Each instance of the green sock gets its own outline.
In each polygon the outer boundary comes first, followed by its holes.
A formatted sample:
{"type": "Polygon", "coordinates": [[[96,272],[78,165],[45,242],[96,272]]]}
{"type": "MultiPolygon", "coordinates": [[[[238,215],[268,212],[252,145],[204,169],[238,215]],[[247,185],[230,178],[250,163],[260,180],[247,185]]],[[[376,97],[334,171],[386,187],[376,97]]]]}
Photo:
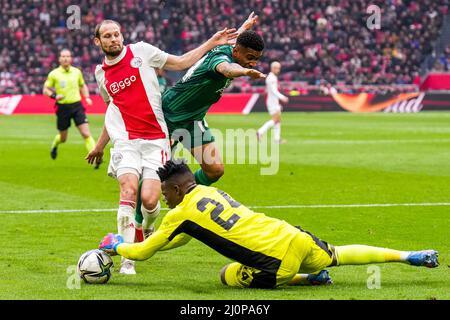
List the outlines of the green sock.
{"type": "Polygon", "coordinates": [[[61,142],[61,135],[59,134],[57,134],[54,139],[51,147],[52,149],[58,146],[61,142]]]}
{"type": "Polygon", "coordinates": [[[85,138],[85,144],[86,148],[88,151],[89,152],[94,149],[95,145],[95,141],[92,137],[92,136],[87,137],[89,138],[85,138]]]}
{"type": "Polygon", "coordinates": [[[142,225],[143,219],[143,215],[141,209],[141,207],[142,203],[141,198],[142,180],[139,181],[139,186],[137,194],[137,199],[135,213],[135,222],[141,225],[142,225]]]}
{"type": "Polygon", "coordinates": [[[197,184],[208,186],[217,181],[219,179],[215,179],[213,180],[208,177],[207,176],[202,169],[198,169],[194,174],[195,178],[197,184]]]}

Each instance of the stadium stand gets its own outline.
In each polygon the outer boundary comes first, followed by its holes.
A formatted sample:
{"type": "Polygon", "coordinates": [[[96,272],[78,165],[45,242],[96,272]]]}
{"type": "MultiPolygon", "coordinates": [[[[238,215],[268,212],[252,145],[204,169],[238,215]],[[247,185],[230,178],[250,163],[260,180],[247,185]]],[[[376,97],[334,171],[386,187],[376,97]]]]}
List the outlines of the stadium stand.
{"type": "MultiPolygon", "coordinates": [[[[66,47],[72,50],[75,57],[74,64],[82,69],[91,92],[97,92],[93,71],[101,56],[91,40],[95,24],[106,18],[116,19],[122,24],[125,41],[129,43],[143,40],[171,53],[180,54],[194,48],[221,27],[238,27],[253,10],[261,17],[256,29],[264,38],[267,49],[258,68],[264,72],[268,72],[270,62],[276,59],[282,62],[283,70],[280,80],[284,82],[300,82],[310,85],[332,84],[373,85],[410,85],[419,74],[421,64],[433,51],[433,46],[441,31],[444,19],[448,12],[449,0],[389,0],[385,1],[373,0],[328,0],[324,1],[306,0],[250,0],[246,1],[224,0],[202,0],[140,1],[106,1],[84,0],[79,1],[82,17],[80,29],[70,30],[65,26],[68,18],[67,7],[72,4],[70,0],[26,1],[0,0],[2,11],[0,18],[0,93],[13,94],[26,94],[41,93],[43,83],[48,72],[57,65],[57,52],[66,47]],[[381,30],[369,30],[365,25],[370,14],[365,12],[369,4],[377,4],[381,9],[381,30]]],[[[450,45],[434,61],[432,68],[446,72],[450,71],[450,45]]],[[[230,92],[252,92],[252,86],[244,79],[229,88],[230,92]]],[[[173,82],[180,74],[169,74],[173,82]]]]}

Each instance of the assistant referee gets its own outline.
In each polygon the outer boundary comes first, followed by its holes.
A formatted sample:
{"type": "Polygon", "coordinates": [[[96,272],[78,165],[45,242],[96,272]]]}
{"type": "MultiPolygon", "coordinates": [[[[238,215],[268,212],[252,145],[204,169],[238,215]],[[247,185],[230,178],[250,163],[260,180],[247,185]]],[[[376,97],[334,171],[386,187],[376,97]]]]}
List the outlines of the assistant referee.
{"type": "MultiPolygon", "coordinates": [[[[66,142],[68,134],[68,129],[71,125],[71,120],[73,119],[85,142],[86,149],[90,152],[95,146],[95,141],[91,135],[88,124],[88,120],[81,102],[81,97],[80,92],[84,97],[88,105],[92,106],[92,101],[89,96],[89,91],[82,74],[81,70],[72,66],[72,58],[71,51],[67,49],[63,49],[60,53],[59,58],[59,62],[60,66],[49,73],[43,89],[42,93],[57,101],[55,106],[57,119],[57,128],[59,132],[55,137],[51,147],[51,158],[56,160],[57,154],[57,149],[60,143],[66,142]]],[[[95,168],[99,168],[99,163],[97,163],[95,168]]]]}

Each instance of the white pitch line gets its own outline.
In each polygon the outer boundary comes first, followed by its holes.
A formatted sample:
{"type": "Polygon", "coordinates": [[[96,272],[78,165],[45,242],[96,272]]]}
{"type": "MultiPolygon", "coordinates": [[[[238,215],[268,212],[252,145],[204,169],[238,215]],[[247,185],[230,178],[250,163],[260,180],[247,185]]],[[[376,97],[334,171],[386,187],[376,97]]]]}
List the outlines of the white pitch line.
{"type": "Polygon", "coordinates": [[[45,210],[47,209],[37,210],[14,210],[0,211],[0,214],[17,213],[68,213],[89,212],[108,212],[117,211],[117,208],[113,209],[63,209],[59,210],[55,209],[51,209],[45,210]]]}
{"type": "MultiPolygon", "coordinates": [[[[428,143],[446,143],[450,142],[450,138],[433,138],[429,139],[394,139],[354,140],[338,139],[334,140],[326,139],[299,139],[291,141],[293,144],[308,145],[332,145],[336,144],[343,145],[353,145],[380,144],[396,144],[411,143],[415,144],[428,143]]],[[[1,137],[0,144],[25,145],[45,145],[49,142],[35,139],[11,140],[4,140],[1,137]]],[[[82,145],[86,144],[82,141],[76,140],[71,142],[68,144],[78,145],[82,145]]]]}
{"type": "Polygon", "coordinates": [[[314,205],[289,205],[267,206],[249,206],[249,208],[269,208],[267,209],[276,208],[333,208],[344,208],[367,207],[382,207],[413,206],[450,206],[450,203],[442,202],[444,203],[409,203],[387,204],[344,204],[314,205]]]}
{"type": "MultiPolygon", "coordinates": [[[[284,205],[262,206],[254,205],[256,206],[247,206],[248,208],[255,209],[275,209],[308,208],[347,208],[380,207],[397,207],[436,206],[450,206],[450,202],[439,202],[435,203],[402,203],[380,204],[321,204],[313,205],[315,204],[307,205],[284,205]]],[[[12,210],[0,211],[0,214],[22,213],[26,214],[33,213],[39,214],[40,213],[69,213],[92,212],[112,212],[117,211],[117,208],[110,208],[106,209],[65,209],[57,210],[53,209],[31,210],[12,210]]],[[[162,208],[161,211],[168,211],[168,208],[162,208]]]]}

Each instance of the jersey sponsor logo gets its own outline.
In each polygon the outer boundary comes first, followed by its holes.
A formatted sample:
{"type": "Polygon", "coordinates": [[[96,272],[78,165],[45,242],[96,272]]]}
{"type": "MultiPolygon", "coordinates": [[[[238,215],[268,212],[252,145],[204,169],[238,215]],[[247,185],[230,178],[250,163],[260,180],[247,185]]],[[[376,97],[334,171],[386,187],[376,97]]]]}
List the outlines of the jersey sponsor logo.
{"type": "Polygon", "coordinates": [[[133,75],[129,77],[128,77],[121,81],[112,83],[109,87],[111,94],[113,94],[113,95],[117,93],[121,90],[125,88],[130,86],[132,83],[136,81],[137,77],[133,75]]]}
{"type": "Polygon", "coordinates": [[[142,66],[143,61],[142,60],[140,57],[133,57],[135,58],[131,59],[130,65],[134,68],[138,68],[142,66]]]}
{"type": "Polygon", "coordinates": [[[66,81],[62,80],[61,82],[60,80],[60,86],[61,88],[65,88],[66,86],[66,81]]]}

